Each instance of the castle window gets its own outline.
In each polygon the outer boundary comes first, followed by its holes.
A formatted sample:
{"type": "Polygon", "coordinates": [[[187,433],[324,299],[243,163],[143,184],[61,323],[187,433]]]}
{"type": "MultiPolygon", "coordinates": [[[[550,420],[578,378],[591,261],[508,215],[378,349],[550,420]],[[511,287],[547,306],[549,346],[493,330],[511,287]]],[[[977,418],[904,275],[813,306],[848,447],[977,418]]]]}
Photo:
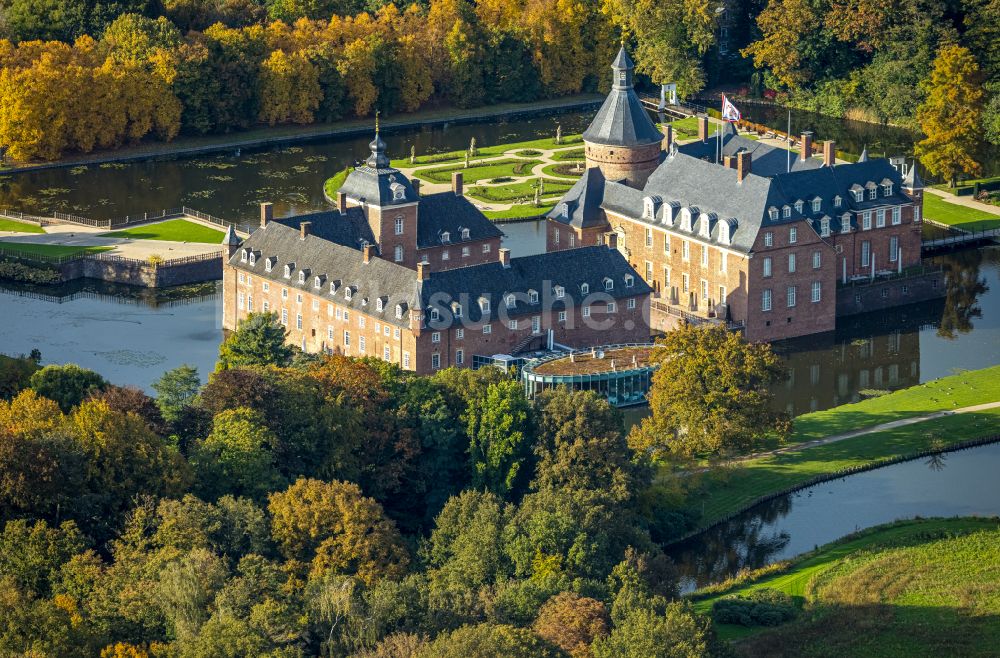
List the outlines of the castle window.
{"type": "Polygon", "coordinates": [[[292,270],[292,264],[286,264],[284,267],[284,277],[286,278],[290,278],[292,270]]]}
{"type": "Polygon", "coordinates": [[[534,304],[538,303],[539,299],[539,295],[537,291],[533,290],[528,290],[530,303],[534,304]]]}
{"type": "Polygon", "coordinates": [[[813,199],[812,204],[812,212],[816,213],[820,212],[822,202],[821,198],[818,197],[813,199]]]}
{"type": "Polygon", "coordinates": [[[461,229],[462,240],[466,240],[470,239],[470,230],[466,228],[461,229]]]}
{"type": "Polygon", "coordinates": [[[589,284],[587,283],[582,283],[580,289],[581,287],[581,294],[585,294],[583,295],[589,294],[589,284]]]}
{"type": "Polygon", "coordinates": [[[442,232],[441,237],[441,242],[445,244],[449,243],[450,241],[450,232],[444,231],[446,232],[442,232]]]}
{"type": "Polygon", "coordinates": [[[515,296],[512,294],[507,294],[505,297],[505,301],[507,308],[513,308],[516,303],[515,296]]]}
{"type": "Polygon", "coordinates": [[[631,275],[625,275],[624,280],[626,288],[630,288],[634,286],[634,277],[631,275]]]}
{"type": "Polygon", "coordinates": [[[794,206],[797,213],[802,213],[804,205],[803,201],[799,200],[795,202],[794,206]]]}
{"type": "Polygon", "coordinates": [[[612,290],[614,284],[612,279],[610,278],[605,278],[604,281],[604,286],[605,290],[612,290]]]}
{"type": "Polygon", "coordinates": [[[403,230],[404,226],[403,217],[398,215],[395,219],[395,235],[399,235],[403,234],[403,230]]]}
{"type": "Polygon", "coordinates": [[[784,205],[782,209],[782,214],[783,218],[790,218],[791,216],[791,209],[788,205],[784,205]]]}
{"type": "Polygon", "coordinates": [[[842,198],[838,195],[834,197],[833,204],[835,208],[840,208],[842,204],[842,198]]]}

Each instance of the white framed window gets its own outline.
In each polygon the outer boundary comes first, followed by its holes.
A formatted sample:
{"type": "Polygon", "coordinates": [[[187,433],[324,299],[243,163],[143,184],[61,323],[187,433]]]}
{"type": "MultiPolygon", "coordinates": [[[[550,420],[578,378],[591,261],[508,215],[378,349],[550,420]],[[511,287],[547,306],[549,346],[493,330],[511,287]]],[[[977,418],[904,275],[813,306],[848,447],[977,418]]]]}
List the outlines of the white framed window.
{"type": "Polygon", "coordinates": [[[296,328],[300,330],[301,330],[303,326],[302,319],[302,315],[297,313],[296,318],[296,328]]]}
{"type": "Polygon", "coordinates": [[[589,294],[589,285],[588,283],[584,283],[580,285],[581,293],[582,294],[584,295],[589,294]]]}
{"type": "Polygon", "coordinates": [[[604,284],[605,290],[612,290],[613,288],[613,280],[609,278],[604,279],[604,284]]]}
{"type": "Polygon", "coordinates": [[[288,313],[287,309],[282,308],[281,311],[281,324],[287,327],[288,323],[288,313]]]}
{"type": "Polygon", "coordinates": [[[582,307],[582,316],[586,318],[591,316],[591,310],[589,305],[586,305],[582,307]]]}
{"type": "Polygon", "coordinates": [[[892,225],[901,225],[901,207],[896,206],[892,208],[892,217],[891,221],[892,225]]]}
{"type": "Polygon", "coordinates": [[[440,332],[432,332],[431,337],[431,342],[437,344],[435,343],[440,343],[440,332]]]}
{"type": "Polygon", "coordinates": [[[653,264],[649,261],[645,261],[644,266],[645,275],[645,279],[647,282],[651,282],[653,278],[653,264]]]}
{"type": "Polygon", "coordinates": [[[764,257],[762,264],[762,276],[766,278],[772,276],[772,257],[764,257]]]}
{"type": "Polygon", "coordinates": [[[346,308],[343,312],[343,318],[345,322],[348,321],[349,321],[349,312],[346,308]]]}
{"type": "Polygon", "coordinates": [[[394,261],[399,262],[403,261],[404,255],[404,251],[402,246],[396,245],[394,249],[394,261]]]}
{"type": "Polygon", "coordinates": [[[862,202],[864,199],[864,194],[863,190],[859,189],[858,190],[854,190],[854,197],[856,202],[862,202]]]}
{"type": "Polygon", "coordinates": [[[252,312],[253,312],[254,309],[253,296],[252,294],[248,294],[247,297],[247,311],[252,312]]]}
{"type": "Polygon", "coordinates": [[[319,301],[313,298],[312,303],[312,309],[315,313],[319,311],[319,301]]]}
{"type": "Polygon", "coordinates": [[[920,223],[921,219],[921,206],[915,205],[913,208],[913,223],[920,223]]]}
{"type": "Polygon", "coordinates": [[[287,299],[288,297],[288,289],[283,287],[281,293],[282,299],[287,299]]]}
{"type": "Polygon", "coordinates": [[[334,339],[334,330],[332,325],[328,325],[327,330],[327,339],[332,342],[334,339]]]}
{"type": "Polygon", "coordinates": [[[446,232],[442,232],[441,237],[441,242],[444,243],[449,243],[450,241],[450,232],[444,231],[446,232]]]}
{"type": "Polygon", "coordinates": [[[645,228],[645,244],[647,248],[651,248],[653,245],[653,232],[651,228],[645,228]]]}
{"type": "Polygon", "coordinates": [[[343,316],[343,314],[342,310],[338,307],[334,310],[336,311],[335,315],[337,320],[342,320],[343,316]]]}
{"type": "Polygon", "coordinates": [[[816,213],[820,212],[821,208],[822,200],[818,197],[812,200],[812,212],[816,213]]]}
{"type": "Polygon", "coordinates": [[[391,360],[391,348],[389,345],[385,345],[383,349],[383,358],[386,362],[391,360]]]}
{"type": "Polygon", "coordinates": [[[819,269],[821,266],[821,252],[817,250],[812,253],[812,265],[813,269],[819,269]]]}
{"type": "Polygon", "coordinates": [[[863,241],[861,244],[861,264],[864,268],[870,265],[870,258],[871,254],[870,249],[871,245],[869,241],[863,241]]]}
{"type": "Polygon", "coordinates": [[[829,237],[831,232],[830,225],[830,219],[823,217],[820,222],[820,231],[821,237],[829,237]]]}
{"type": "Polygon", "coordinates": [[[575,239],[576,237],[574,233],[570,233],[569,236],[569,243],[570,247],[575,247],[575,239]]]}
{"type": "Polygon", "coordinates": [[[306,276],[306,272],[301,270],[298,274],[298,281],[301,285],[305,283],[306,276]]]}
{"type": "Polygon", "coordinates": [[[460,340],[464,339],[464,328],[458,328],[456,331],[456,340],[460,340]]]}
{"type": "Polygon", "coordinates": [[[764,235],[764,247],[773,247],[773,232],[767,231],[764,235]]]}
{"type": "Polygon", "coordinates": [[[411,364],[410,353],[403,351],[403,369],[409,369],[411,364]]]}
{"type": "Polygon", "coordinates": [[[889,260],[892,262],[897,262],[899,253],[899,240],[897,236],[891,236],[889,244],[889,260]]]}
{"type": "Polygon", "coordinates": [[[245,277],[244,273],[240,272],[238,274],[238,282],[241,284],[245,283],[245,277]]]}
{"type": "Polygon", "coordinates": [[[868,196],[869,200],[873,200],[877,198],[877,191],[876,187],[872,186],[869,190],[868,196]]]}
{"type": "Polygon", "coordinates": [[[479,304],[482,312],[486,313],[490,312],[490,301],[484,298],[479,300],[479,304]]]}
{"type": "Polygon", "coordinates": [[[607,305],[606,310],[608,313],[612,313],[616,312],[616,306],[615,302],[608,302],[607,305]]]}
{"type": "Polygon", "coordinates": [[[505,297],[505,303],[507,308],[513,308],[516,304],[516,300],[515,295],[511,294],[507,294],[505,297]]]}
{"type": "Polygon", "coordinates": [[[682,292],[686,294],[689,290],[689,275],[686,273],[682,273],[682,292]]]}
{"type": "Polygon", "coordinates": [[[665,254],[670,252],[670,238],[669,234],[664,233],[664,250],[665,254]]]}
{"type": "Polygon", "coordinates": [[[702,301],[708,301],[708,293],[709,285],[707,280],[701,278],[700,283],[700,287],[701,297],[702,301]]]}
{"type": "Polygon", "coordinates": [[[359,328],[365,328],[366,326],[366,320],[365,316],[361,315],[358,317],[359,323],[358,321],[359,328]]]}
{"type": "Polygon", "coordinates": [[[883,188],[883,195],[886,196],[891,196],[893,192],[893,187],[891,183],[882,186],[883,188]]]}
{"type": "Polygon", "coordinates": [[[531,320],[531,328],[533,334],[537,334],[541,332],[540,316],[533,316],[531,320]]]}
{"type": "Polygon", "coordinates": [[[440,369],[440,354],[435,353],[431,355],[431,361],[432,369],[440,369]]]}
{"type": "Polygon", "coordinates": [[[350,347],[351,341],[350,332],[346,330],[343,333],[343,343],[345,347],[350,347]]]}
{"type": "Polygon", "coordinates": [[[491,245],[488,243],[486,243],[482,245],[482,250],[483,254],[490,253],[491,249],[491,245]]]}
{"type": "Polygon", "coordinates": [[[560,232],[558,228],[557,228],[553,230],[553,242],[556,246],[560,244],[560,232]]]}
{"type": "Polygon", "coordinates": [[[788,272],[792,273],[796,272],[796,268],[797,262],[795,253],[789,253],[788,256],[788,272]]]}
{"type": "Polygon", "coordinates": [[[366,354],[366,336],[360,335],[358,341],[359,352],[362,354],[366,354]]]}
{"type": "Polygon", "coordinates": [[[761,307],[762,311],[770,311],[772,308],[772,289],[762,289],[761,303],[761,307]]]}
{"type": "Polygon", "coordinates": [[[563,299],[565,295],[565,290],[563,286],[555,286],[554,290],[556,299],[563,299]]]}
{"type": "Polygon", "coordinates": [[[797,227],[791,227],[789,230],[789,244],[793,244],[797,243],[797,227]]]}
{"type": "Polygon", "coordinates": [[[461,235],[463,240],[467,240],[470,239],[470,230],[467,228],[463,228],[461,231],[461,235]]]}
{"type": "MultiPolygon", "coordinates": [[[[245,262],[244,263],[248,261],[248,251],[247,249],[243,249],[242,251],[241,249],[241,262],[245,262]]],[[[242,278],[242,273],[241,276],[242,278]]]]}
{"type": "Polygon", "coordinates": [[[518,328],[518,322],[516,319],[508,320],[508,324],[509,330],[517,330],[518,328]]]}
{"type": "Polygon", "coordinates": [[[668,267],[664,267],[664,288],[669,288],[671,281],[671,269],[668,267]]]}
{"type": "Polygon", "coordinates": [[[238,295],[238,305],[237,303],[238,308],[242,308],[244,307],[245,299],[245,295],[243,292],[239,292],[238,295]]]}
{"type": "Polygon", "coordinates": [[[634,277],[631,275],[625,275],[624,279],[625,285],[626,288],[630,288],[634,286],[634,277]]]}
{"type": "Polygon", "coordinates": [[[635,298],[629,298],[627,301],[627,308],[631,310],[636,308],[636,302],[635,298]]]}
{"type": "Polygon", "coordinates": [[[537,304],[539,299],[538,292],[533,290],[529,290],[529,302],[533,304],[537,304]]]}
{"type": "Polygon", "coordinates": [[[727,290],[725,286],[719,285],[719,303],[726,303],[727,297],[727,290]]]}
{"type": "Polygon", "coordinates": [[[799,200],[795,202],[794,206],[797,213],[802,213],[804,205],[803,201],[799,200]]]}
{"type": "Polygon", "coordinates": [[[559,322],[565,322],[567,317],[567,312],[565,311],[559,311],[558,314],[558,318],[559,322]]]}
{"type": "Polygon", "coordinates": [[[797,286],[788,286],[786,293],[786,301],[789,308],[796,307],[797,286]]]}
{"type": "Polygon", "coordinates": [[[814,281],[811,286],[811,302],[814,303],[820,302],[821,300],[822,285],[820,281],[814,281]]]}
{"type": "Polygon", "coordinates": [[[728,254],[724,251],[720,250],[719,271],[723,273],[727,272],[727,265],[728,257],[727,259],[728,254]]]}
{"type": "Polygon", "coordinates": [[[443,250],[441,254],[441,259],[442,261],[446,261],[450,260],[450,254],[449,250],[443,250]]]}
{"type": "Polygon", "coordinates": [[[862,230],[871,230],[872,226],[872,220],[871,211],[865,211],[862,215],[862,230]]]}
{"type": "Polygon", "coordinates": [[[492,330],[492,328],[491,324],[484,324],[482,328],[482,333],[485,334],[491,334],[492,330]]]}
{"type": "Polygon", "coordinates": [[[404,230],[404,222],[402,216],[397,216],[395,219],[395,235],[402,235],[404,230]]]}
{"type": "Polygon", "coordinates": [[[769,218],[772,220],[777,220],[779,216],[779,212],[777,208],[770,208],[768,212],[769,214],[769,218]]]}
{"type": "Polygon", "coordinates": [[[394,327],[393,335],[395,339],[399,339],[400,337],[400,330],[398,327],[394,327]]]}
{"type": "Polygon", "coordinates": [[[708,267],[709,261],[709,247],[706,245],[701,245],[701,267],[708,267]]]}
{"type": "Polygon", "coordinates": [[[790,218],[791,216],[791,207],[786,205],[782,207],[782,217],[785,218],[790,218]]]}
{"type": "Polygon", "coordinates": [[[686,240],[682,240],[682,261],[689,261],[690,257],[690,243],[686,240]]]}
{"type": "Polygon", "coordinates": [[[884,208],[881,208],[876,211],[876,227],[881,228],[885,226],[886,218],[886,212],[884,208]]]}
{"type": "Polygon", "coordinates": [[[470,249],[468,246],[464,246],[463,248],[462,246],[462,257],[465,258],[469,256],[470,254],[470,249]]]}
{"type": "Polygon", "coordinates": [[[461,305],[462,304],[455,304],[454,306],[454,310],[453,314],[455,318],[461,318],[463,314],[463,309],[461,305]]]}
{"type": "Polygon", "coordinates": [[[851,230],[851,218],[849,213],[844,213],[841,219],[841,233],[845,234],[849,234],[851,230]]]}
{"type": "Polygon", "coordinates": [[[455,361],[456,365],[464,365],[464,350],[458,349],[455,354],[455,361]]]}

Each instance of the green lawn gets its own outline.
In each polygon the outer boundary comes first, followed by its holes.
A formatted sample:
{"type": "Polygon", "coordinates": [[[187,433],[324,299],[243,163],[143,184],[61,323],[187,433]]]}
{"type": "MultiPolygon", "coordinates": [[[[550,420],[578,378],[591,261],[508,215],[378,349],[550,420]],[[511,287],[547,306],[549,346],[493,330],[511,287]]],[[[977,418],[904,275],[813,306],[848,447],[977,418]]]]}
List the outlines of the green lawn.
{"type": "Polygon", "coordinates": [[[541,170],[544,174],[549,176],[578,178],[586,169],[576,170],[577,164],[582,164],[582,162],[574,162],[570,161],[552,165],[547,165],[541,170]]]}
{"type": "Polygon", "coordinates": [[[332,177],[326,180],[324,184],[324,190],[327,196],[331,199],[335,199],[337,192],[343,184],[352,168],[346,168],[339,172],[332,177]]]}
{"type": "Polygon", "coordinates": [[[44,230],[39,226],[35,224],[0,218],[0,231],[19,232],[24,233],[39,234],[44,233],[44,230]]]}
{"type": "MultiPolygon", "coordinates": [[[[564,135],[560,144],[556,144],[554,137],[477,148],[475,158],[500,156],[510,152],[527,149],[551,149],[562,148],[582,142],[582,135],[564,135]]],[[[466,150],[420,155],[416,156],[412,164],[409,157],[394,159],[390,162],[394,168],[407,168],[422,165],[464,162],[466,150]]]]}
{"type": "Polygon", "coordinates": [[[994,176],[992,177],[978,178],[958,181],[955,188],[951,188],[948,183],[943,183],[932,185],[932,187],[951,193],[952,193],[957,189],[974,188],[975,184],[994,183],[1000,181],[1000,176],[994,176]]]}
{"type": "Polygon", "coordinates": [[[220,244],[225,235],[222,231],[183,219],[174,219],[161,222],[143,225],[104,234],[103,237],[120,237],[138,240],[156,240],[220,244]]]}
{"type": "Polygon", "coordinates": [[[537,207],[529,204],[517,205],[505,210],[491,211],[482,211],[487,218],[494,220],[519,219],[542,216],[548,213],[555,206],[543,204],[537,207]]]}
{"type": "Polygon", "coordinates": [[[803,608],[797,619],[773,630],[726,625],[716,626],[722,638],[741,639],[735,646],[739,655],[798,656],[992,656],[1000,642],[1000,570],[1000,522],[996,519],[957,518],[907,521],[874,528],[833,543],[797,559],[784,569],[708,596],[694,594],[695,609],[709,613],[712,603],[723,595],[742,594],[766,587],[787,593],[803,608]]]}
{"type": "Polygon", "coordinates": [[[570,148],[572,149],[567,149],[556,151],[552,154],[552,159],[556,161],[582,161],[585,159],[584,148],[570,148]]]}
{"type": "Polygon", "coordinates": [[[536,160],[501,159],[496,161],[478,163],[466,168],[464,165],[418,169],[413,172],[415,176],[425,181],[440,183],[449,183],[453,172],[459,171],[463,173],[463,178],[466,185],[483,179],[488,180],[496,178],[522,176],[529,174],[532,168],[540,162],[536,160]]]}
{"type": "Polygon", "coordinates": [[[949,225],[955,228],[968,231],[984,230],[1000,227],[1000,209],[995,213],[967,207],[951,203],[934,193],[925,192],[924,196],[923,213],[926,218],[949,225]]]}
{"type": "MultiPolygon", "coordinates": [[[[697,117],[692,116],[670,122],[670,124],[673,128],[674,133],[677,138],[683,140],[694,139],[698,134],[698,122],[697,117]]],[[[710,124],[709,128],[710,134],[714,134],[714,126],[710,124]]]]}
{"type": "MultiPolygon", "coordinates": [[[[522,182],[493,186],[475,186],[467,188],[466,194],[470,197],[487,202],[510,202],[514,201],[532,199],[539,179],[533,178],[522,182]]],[[[551,179],[545,179],[543,195],[549,196],[563,193],[572,187],[573,181],[559,181],[551,179]]]]}
{"type": "Polygon", "coordinates": [[[98,253],[110,250],[112,247],[89,247],[12,242],[0,241],[0,250],[18,253],[27,256],[40,256],[42,261],[49,259],[63,258],[88,253],[98,253]]]}

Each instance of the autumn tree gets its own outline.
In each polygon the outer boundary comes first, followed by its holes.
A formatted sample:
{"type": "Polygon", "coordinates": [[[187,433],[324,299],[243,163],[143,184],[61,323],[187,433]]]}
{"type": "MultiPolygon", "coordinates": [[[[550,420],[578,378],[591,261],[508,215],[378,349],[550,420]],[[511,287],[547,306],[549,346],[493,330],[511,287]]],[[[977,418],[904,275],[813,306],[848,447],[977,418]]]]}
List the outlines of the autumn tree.
{"type": "Polygon", "coordinates": [[[322,95],[318,71],[304,54],[297,52],[287,54],[281,50],[276,50],[261,64],[260,85],[261,95],[260,120],[272,126],[281,123],[307,124],[313,122],[315,112],[319,107],[322,95]]]}
{"type": "Polygon", "coordinates": [[[597,639],[607,635],[610,621],[605,605],[598,600],[569,592],[561,592],[547,601],[539,610],[538,616],[533,625],[533,629],[538,636],[559,647],[573,658],[592,658],[591,644],[597,639]]]}
{"type": "Polygon", "coordinates": [[[273,449],[278,441],[266,424],[259,412],[244,408],[224,410],[213,418],[213,431],[197,447],[194,461],[202,490],[214,498],[225,493],[257,499],[263,498],[268,492],[279,487],[283,480],[276,467],[273,449]]]}
{"type": "Polygon", "coordinates": [[[939,50],[930,78],[923,83],[928,97],[918,109],[917,117],[926,138],[916,144],[915,153],[930,172],[945,178],[953,188],[959,174],[978,174],[981,170],[978,154],[982,141],[982,119],[984,99],[981,70],[969,50],[959,45],[947,45],[939,50]]]}
{"type": "Polygon", "coordinates": [[[556,658],[560,652],[529,630],[507,625],[481,624],[473,626],[464,626],[453,631],[441,633],[432,641],[418,651],[417,658],[468,658],[473,655],[479,658],[556,658]]]}
{"type": "Polygon", "coordinates": [[[92,394],[101,391],[108,385],[105,379],[96,372],[82,368],[74,364],[64,365],[47,365],[33,374],[29,381],[31,388],[37,393],[58,403],[61,409],[66,412],[92,394]]]}
{"type": "Polygon", "coordinates": [[[292,358],[293,350],[285,342],[286,330],[278,321],[277,315],[273,313],[251,313],[245,319],[241,320],[236,330],[220,345],[218,370],[247,366],[287,365],[292,358]]]}
{"type": "Polygon", "coordinates": [[[385,517],[380,505],[372,499],[363,496],[358,485],[336,481],[328,483],[317,480],[300,479],[283,492],[271,494],[269,508],[272,518],[272,534],[288,558],[312,563],[313,573],[330,572],[356,576],[360,581],[370,584],[380,579],[398,577],[404,572],[408,558],[395,525],[385,517]]]}
{"type": "Polygon", "coordinates": [[[699,455],[718,457],[748,452],[773,439],[782,440],[790,430],[791,424],[784,414],[773,411],[770,387],[787,376],[784,367],[767,343],[747,343],[739,333],[730,332],[723,326],[700,327],[686,326],[668,333],[653,351],[652,361],[658,365],[649,394],[650,413],[628,438],[634,450],[648,452],[653,458],[662,459],[670,455],[687,458],[699,455]]]}

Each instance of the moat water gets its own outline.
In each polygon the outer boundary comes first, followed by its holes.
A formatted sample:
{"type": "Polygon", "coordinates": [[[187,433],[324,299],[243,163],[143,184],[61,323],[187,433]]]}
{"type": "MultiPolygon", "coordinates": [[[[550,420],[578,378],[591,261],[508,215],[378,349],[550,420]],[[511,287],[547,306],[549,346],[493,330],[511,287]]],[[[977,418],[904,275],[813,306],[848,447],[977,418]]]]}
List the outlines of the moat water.
{"type": "Polygon", "coordinates": [[[897,520],[919,517],[1000,516],[1000,480],[996,476],[1000,463],[1000,443],[983,446],[916,459],[826,482],[771,500],[708,530],[687,541],[668,548],[679,569],[684,592],[725,580],[743,569],[755,569],[796,556],[856,531],[897,520]]]}

